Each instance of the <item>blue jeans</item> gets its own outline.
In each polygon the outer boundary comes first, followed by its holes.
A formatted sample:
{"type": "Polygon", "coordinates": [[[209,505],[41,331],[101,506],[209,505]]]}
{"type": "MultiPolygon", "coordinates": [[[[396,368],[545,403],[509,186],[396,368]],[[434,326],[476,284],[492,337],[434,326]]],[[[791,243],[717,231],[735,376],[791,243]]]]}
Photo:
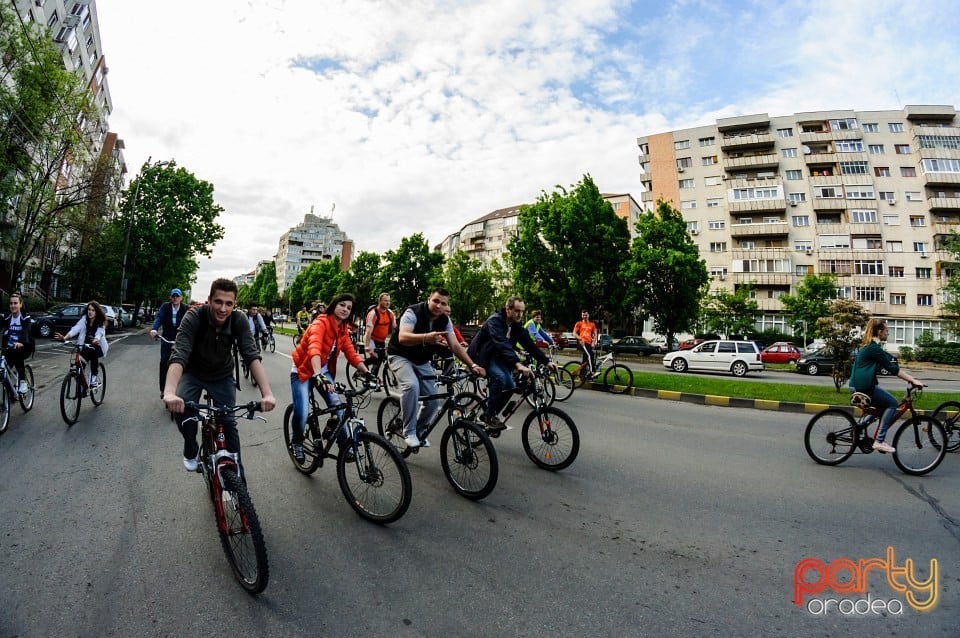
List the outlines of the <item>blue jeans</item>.
{"type": "Polygon", "coordinates": [[[887,432],[893,423],[898,403],[897,399],[879,386],[875,386],[871,390],[864,392],[870,396],[872,406],[878,408],[882,408],[884,411],[881,418],[879,430],[877,436],[877,441],[884,441],[887,432]]]}
{"type": "Polygon", "coordinates": [[[489,398],[484,412],[485,416],[490,417],[496,416],[506,404],[516,385],[513,379],[512,371],[495,359],[491,359],[486,366],[488,378],[489,398]]]}
{"type": "Polygon", "coordinates": [[[437,394],[436,372],[430,363],[416,364],[402,356],[392,355],[388,357],[388,364],[397,377],[400,395],[401,412],[404,428],[404,436],[418,435],[425,430],[438,410],[442,405],[443,399],[434,399],[424,403],[421,410],[419,399],[421,395],[432,395],[437,394]]]}
{"type": "MultiPolygon", "coordinates": [[[[300,381],[297,372],[291,371],[291,387],[293,411],[292,418],[291,444],[303,444],[307,416],[310,410],[309,399],[309,394],[311,390],[312,378],[305,381],[300,381]]],[[[335,393],[317,389],[317,391],[324,400],[327,407],[341,404],[339,396],[335,393]]],[[[345,441],[346,435],[341,429],[338,433],[338,442],[342,445],[345,441]]],[[[340,409],[335,414],[338,421],[342,422],[345,409],[340,409]]]]}

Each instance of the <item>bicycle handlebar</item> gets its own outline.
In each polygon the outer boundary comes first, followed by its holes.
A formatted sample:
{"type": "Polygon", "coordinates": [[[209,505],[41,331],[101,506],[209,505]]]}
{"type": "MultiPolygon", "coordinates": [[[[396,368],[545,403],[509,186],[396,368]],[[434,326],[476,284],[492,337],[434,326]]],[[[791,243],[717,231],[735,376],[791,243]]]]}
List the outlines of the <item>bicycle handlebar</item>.
{"type": "MultiPolygon", "coordinates": [[[[209,402],[201,403],[194,401],[186,401],[184,407],[195,410],[205,416],[205,418],[214,418],[218,416],[234,415],[240,412],[246,412],[243,418],[251,420],[255,418],[254,412],[262,412],[262,403],[258,401],[251,401],[245,404],[232,406],[224,406],[216,407],[209,402]]],[[[267,420],[262,417],[256,417],[265,421],[267,420]]]]}

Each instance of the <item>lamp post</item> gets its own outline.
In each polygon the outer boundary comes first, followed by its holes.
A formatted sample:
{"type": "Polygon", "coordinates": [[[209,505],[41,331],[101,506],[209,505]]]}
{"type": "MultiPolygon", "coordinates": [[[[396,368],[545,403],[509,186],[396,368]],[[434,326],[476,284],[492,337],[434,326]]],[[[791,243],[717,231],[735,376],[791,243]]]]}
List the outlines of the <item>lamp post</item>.
{"type": "MultiPolygon", "coordinates": [[[[137,209],[140,186],[146,172],[142,169],[132,198],[131,217],[128,223],[126,231],[123,258],[121,269],[120,296],[120,306],[122,307],[125,300],[125,294],[127,289],[126,270],[128,255],[131,230],[134,216],[137,209]]],[[[153,166],[157,168],[170,164],[170,161],[162,161],[153,166]]],[[[152,156],[148,156],[147,162],[143,165],[149,168],[151,162],[152,156]]]]}

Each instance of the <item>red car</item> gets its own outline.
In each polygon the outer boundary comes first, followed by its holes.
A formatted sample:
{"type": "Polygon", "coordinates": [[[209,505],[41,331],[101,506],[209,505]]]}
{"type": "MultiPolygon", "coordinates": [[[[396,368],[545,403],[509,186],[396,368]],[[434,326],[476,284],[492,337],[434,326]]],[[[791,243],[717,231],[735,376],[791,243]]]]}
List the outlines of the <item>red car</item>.
{"type": "Polygon", "coordinates": [[[679,350],[688,350],[693,348],[701,343],[702,343],[706,340],[702,338],[692,338],[686,340],[679,343],[679,350]]]}
{"type": "Polygon", "coordinates": [[[761,361],[766,364],[771,363],[784,363],[795,364],[804,354],[798,347],[792,344],[784,342],[777,342],[763,349],[761,353],[761,361]]]}

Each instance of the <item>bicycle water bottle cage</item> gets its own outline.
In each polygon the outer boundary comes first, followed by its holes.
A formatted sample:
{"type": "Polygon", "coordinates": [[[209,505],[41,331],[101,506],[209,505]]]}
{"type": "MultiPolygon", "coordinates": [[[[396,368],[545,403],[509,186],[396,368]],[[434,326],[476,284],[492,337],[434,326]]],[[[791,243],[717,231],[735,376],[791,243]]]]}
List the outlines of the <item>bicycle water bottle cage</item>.
{"type": "Polygon", "coordinates": [[[855,407],[862,409],[869,408],[871,404],[871,400],[868,394],[860,392],[854,392],[850,400],[850,404],[855,407]]]}

